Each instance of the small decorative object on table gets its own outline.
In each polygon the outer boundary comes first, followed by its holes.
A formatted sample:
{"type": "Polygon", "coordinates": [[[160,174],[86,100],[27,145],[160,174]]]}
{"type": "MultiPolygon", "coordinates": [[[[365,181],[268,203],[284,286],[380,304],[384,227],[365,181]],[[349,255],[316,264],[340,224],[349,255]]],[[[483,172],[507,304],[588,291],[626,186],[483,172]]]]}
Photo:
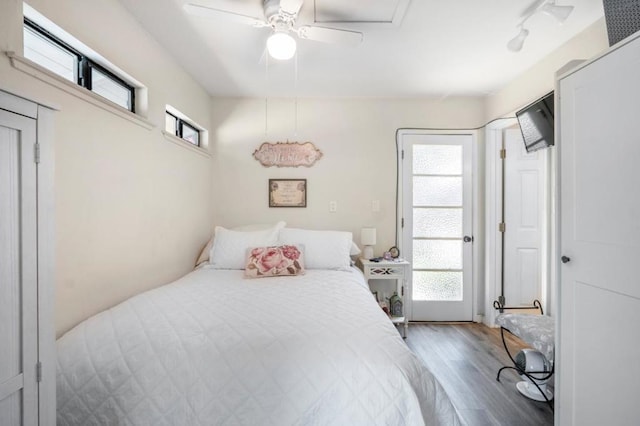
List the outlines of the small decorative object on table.
{"type": "Polygon", "coordinates": [[[385,301],[380,301],[379,303],[378,301],[380,308],[384,311],[386,315],[390,317],[392,316],[387,302],[385,301]]]}
{"type": "Polygon", "coordinates": [[[387,251],[390,253],[390,257],[394,259],[396,259],[399,257],[400,253],[399,249],[395,246],[393,246],[387,251]]]}
{"type": "Polygon", "coordinates": [[[402,317],[403,315],[403,303],[401,297],[395,291],[389,300],[389,303],[391,315],[393,317],[402,317]]]}

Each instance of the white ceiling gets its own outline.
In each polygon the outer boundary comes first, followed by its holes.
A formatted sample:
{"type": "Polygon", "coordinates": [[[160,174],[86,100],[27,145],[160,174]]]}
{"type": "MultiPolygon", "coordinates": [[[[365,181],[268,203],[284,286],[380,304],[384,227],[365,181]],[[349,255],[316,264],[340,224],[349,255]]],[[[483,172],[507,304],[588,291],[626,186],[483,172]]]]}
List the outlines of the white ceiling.
{"type": "MultiPolygon", "coordinates": [[[[183,0],[120,0],[148,32],[176,58],[190,74],[214,96],[281,97],[313,97],[317,96],[368,97],[483,96],[496,91],[604,15],[602,0],[558,0],[557,5],[575,5],[574,11],[561,26],[552,16],[539,13],[533,15],[525,25],[531,31],[521,52],[515,53],[508,51],[505,44],[518,33],[517,24],[541,0],[305,0],[297,20],[298,25],[310,24],[364,32],[364,42],[358,47],[331,45],[308,40],[299,40],[297,58],[286,62],[267,60],[264,54],[265,41],[270,33],[270,28],[255,28],[226,20],[199,17],[187,14],[182,8],[183,0]],[[395,22],[378,23],[326,22],[331,21],[374,20],[391,21],[395,22]]],[[[218,9],[263,18],[262,0],[189,0],[218,9]]]]}

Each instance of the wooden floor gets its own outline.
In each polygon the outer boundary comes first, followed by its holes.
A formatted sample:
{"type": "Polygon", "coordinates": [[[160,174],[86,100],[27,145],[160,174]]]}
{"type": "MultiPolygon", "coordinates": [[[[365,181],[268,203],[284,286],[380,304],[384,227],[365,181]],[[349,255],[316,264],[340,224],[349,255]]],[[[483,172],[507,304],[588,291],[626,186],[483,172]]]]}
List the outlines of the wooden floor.
{"type": "MultiPolygon", "coordinates": [[[[510,426],[543,425],[553,425],[553,412],[547,403],[534,401],[523,396],[517,390],[515,384],[522,379],[512,370],[503,371],[500,382],[496,381],[496,375],[499,368],[505,365],[512,365],[503,347],[499,329],[493,329],[481,324],[466,323],[462,324],[412,324],[409,328],[406,343],[424,362],[444,387],[457,409],[463,421],[469,426],[500,425],[510,426]]],[[[510,335],[508,343],[514,355],[525,345],[518,339],[510,335]]]]}

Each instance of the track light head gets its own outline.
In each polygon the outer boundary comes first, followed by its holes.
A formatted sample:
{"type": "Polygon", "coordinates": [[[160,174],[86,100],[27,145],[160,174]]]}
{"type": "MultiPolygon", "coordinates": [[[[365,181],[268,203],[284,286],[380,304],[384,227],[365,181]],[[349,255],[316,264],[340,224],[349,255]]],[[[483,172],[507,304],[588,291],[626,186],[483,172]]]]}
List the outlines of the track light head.
{"type": "Polygon", "coordinates": [[[541,7],[540,11],[544,13],[554,17],[561,23],[565,21],[569,16],[572,12],[575,6],[559,6],[555,4],[555,1],[546,3],[541,7]]]}
{"type": "Polygon", "coordinates": [[[524,28],[524,24],[533,16],[539,12],[552,16],[558,20],[561,23],[565,21],[573,11],[574,6],[557,6],[555,0],[538,0],[524,15],[518,27],[520,30],[519,34],[507,43],[507,48],[513,52],[518,52],[521,50],[526,39],[529,34],[528,30],[524,28]]]}
{"type": "Polygon", "coordinates": [[[525,27],[521,27],[518,35],[512,39],[507,43],[507,48],[513,52],[517,52],[521,50],[523,46],[524,42],[529,34],[529,32],[525,27]]]}

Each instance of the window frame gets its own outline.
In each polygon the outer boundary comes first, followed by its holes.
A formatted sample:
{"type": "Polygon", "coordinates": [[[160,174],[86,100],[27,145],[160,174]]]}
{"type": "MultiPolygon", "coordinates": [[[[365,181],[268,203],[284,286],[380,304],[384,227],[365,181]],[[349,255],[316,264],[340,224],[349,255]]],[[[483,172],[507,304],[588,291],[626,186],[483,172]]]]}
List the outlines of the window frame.
{"type": "Polygon", "coordinates": [[[175,124],[174,135],[179,138],[194,146],[198,147],[202,147],[202,130],[195,125],[188,121],[181,118],[175,114],[167,110],[166,109],[165,114],[171,116],[175,120],[175,124]],[[184,138],[184,126],[191,130],[197,134],[197,144],[188,139],[184,138]]]}
{"type": "Polygon", "coordinates": [[[94,61],[86,55],[79,51],[27,17],[24,17],[23,25],[23,29],[26,27],[56,47],[66,51],[77,57],[76,65],[77,69],[75,70],[76,80],[74,83],[86,89],[112,103],[133,113],[136,113],[135,106],[135,86],[129,83],[110,70],[99,64],[94,61]],[[128,103],[130,107],[125,107],[92,90],[92,69],[96,70],[104,75],[115,83],[121,86],[128,91],[129,95],[128,103]]]}

